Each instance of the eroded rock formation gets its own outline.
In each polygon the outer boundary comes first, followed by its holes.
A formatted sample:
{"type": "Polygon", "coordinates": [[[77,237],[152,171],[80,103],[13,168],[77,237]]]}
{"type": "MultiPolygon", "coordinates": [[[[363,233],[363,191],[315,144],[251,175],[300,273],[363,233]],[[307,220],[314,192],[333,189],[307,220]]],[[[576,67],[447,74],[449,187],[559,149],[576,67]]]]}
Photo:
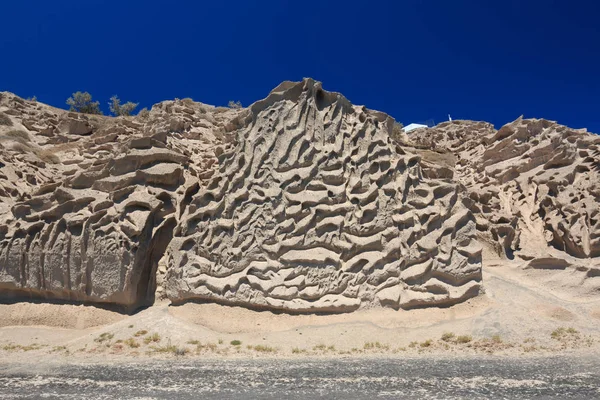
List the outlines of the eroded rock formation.
{"type": "Polygon", "coordinates": [[[490,124],[470,121],[454,121],[441,124],[431,129],[413,131],[401,141],[405,149],[421,154],[424,159],[436,164],[450,163],[455,179],[466,187],[470,201],[465,203],[476,216],[479,242],[501,257],[523,260],[525,268],[566,270],[571,277],[578,273],[578,285],[588,285],[590,292],[600,291],[600,217],[600,136],[588,133],[585,129],[573,129],[545,120],[520,118],[496,131],[490,124]]]}
{"type": "Polygon", "coordinates": [[[183,101],[162,103],[154,107],[148,118],[114,118],[70,113],[3,93],[0,105],[4,114],[11,116],[11,122],[0,129],[0,298],[7,299],[38,298],[109,303],[131,311],[154,300],[156,268],[170,241],[177,222],[176,211],[191,176],[197,183],[210,174],[214,158],[211,147],[222,142],[206,130],[218,133],[220,128],[216,117],[205,112],[210,107],[183,101]],[[180,149],[197,140],[191,151],[180,149]],[[178,144],[172,145],[168,140],[178,135],[178,144]]]}
{"type": "Polygon", "coordinates": [[[403,153],[391,141],[392,119],[385,114],[352,105],[340,94],[326,92],[311,79],[298,83],[284,82],[266,98],[250,107],[251,123],[237,131],[237,145],[219,156],[219,169],[208,185],[193,196],[183,213],[171,246],[171,266],[167,275],[168,295],[173,299],[202,298],[298,311],[349,311],[364,305],[383,305],[395,308],[454,303],[477,294],[481,277],[481,251],[474,240],[475,222],[471,213],[462,203],[462,192],[453,182],[423,177],[418,156],[403,153]]]}
{"type": "Polygon", "coordinates": [[[350,104],[341,94],[324,91],[319,83],[307,78],[301,82],[285,82],[247,109],[212,107],[186,99],[159,103],[145,116],[111,118],[67,112],[2,92],[0,99],[0,300],[43,299],[112,304],[129,311],[153,302],[157,295],[178,302],[190,300],[212,301],[296,312],[343,312],[365,307],[405,308],[452,304],[477,295],[481,288],[482,249],[499,257],[524,260],[528,268],[573,269],[592,278],[599,276],[600,240],[599,198],[600,140],[594,135],[543,120],[518,120],[497,131],[489,124],[459,120],[399,136],[393,128],[394,121],[385,114],[350,104]]]}

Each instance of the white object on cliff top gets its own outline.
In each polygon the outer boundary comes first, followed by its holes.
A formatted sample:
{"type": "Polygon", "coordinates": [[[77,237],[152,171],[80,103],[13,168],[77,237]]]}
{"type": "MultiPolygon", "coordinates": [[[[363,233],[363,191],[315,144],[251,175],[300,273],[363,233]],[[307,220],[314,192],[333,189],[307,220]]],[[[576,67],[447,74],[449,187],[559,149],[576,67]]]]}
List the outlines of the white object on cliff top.
{"type": "Polygon", "coordinates": [[[415,129],[420,128],[427,128],[428,126],[423,124],[411,123],[403,128],[404,132],[407,133],[415,129]]]}

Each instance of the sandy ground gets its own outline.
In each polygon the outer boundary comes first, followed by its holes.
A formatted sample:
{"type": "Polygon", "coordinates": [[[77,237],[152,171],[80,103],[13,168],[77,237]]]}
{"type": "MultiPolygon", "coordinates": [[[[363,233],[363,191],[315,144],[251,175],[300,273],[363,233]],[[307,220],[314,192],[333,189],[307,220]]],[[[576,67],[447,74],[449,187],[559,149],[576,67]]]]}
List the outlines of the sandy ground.
{"type": "Polygon", "coordinates": [[[539,271],[522,271],[512,264],[492,264],[484,269],[485,294],[453,307],[410,310],[375,309],[335,315],[291,315],[212,304],[188,304],[177,306],[161,303],[130,316],[87,306],[23,303],[0,306],[0,359],[6,362],[38,362],[46,358],[52,360],[104,362],[108,360],[155,359],[178,357],[194,358],[321,357],[356,357],[489,354],[511,356],[519,355],[600,354],[600,301],[568,295],[564,291],[548,289],[540,284],[539,271]]]}

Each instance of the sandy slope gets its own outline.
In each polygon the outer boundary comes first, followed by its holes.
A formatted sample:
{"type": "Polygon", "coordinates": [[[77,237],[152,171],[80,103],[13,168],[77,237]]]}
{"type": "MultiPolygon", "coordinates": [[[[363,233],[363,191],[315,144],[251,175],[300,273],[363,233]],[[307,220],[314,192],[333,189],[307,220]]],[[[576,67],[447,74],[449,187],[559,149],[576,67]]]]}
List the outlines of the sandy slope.
{"type": "Polygon", "coordinates": [[[71,360],[125,360],[131,357],[144,358],[172,357],[177,349],[187,349],[186,357],[240,357],[355,356],[419,354],[473,354],[481,352],[506,355],[551,353],[568,351],[597,352],[600,348],[600,301],[588,301],[551,294],[535,284],[537,277],[527,278],[520,269],[505,263],[484,269],[485,294],[461,304],[446,308],[435,308],[400,311],[377,309],[334,315],[290,315],[211,304],[188,304],[173,307],[166,303],[158,304],[131,316],[123,316],[114,312],[81,306],[24,303],[0,306],[0,353],[4,361],[37,361],[44,358],[71,360]],[[551,338],[552,332],[561,327],[575,329],[577,333],[562,333],[559,338],[551,338]],[[467,343],[456,343],[456,337],[461,335],[470,335],[473,339],[467,343]],[[156,333],[160,336],[160,340],[145,344],[143,339],[156,333]],[[440,339],[445,332],[453,332],[455,337],[446,341],[440,339]],[[140,348],[117,342],[132,339],[140,348]],[[99,343],[100,337],[104,333],[114,336],[99,343]],[[242,341],[240,346],[231,345],[232,340],[242,341]],[[141,329],[148,332],[135,336],[141,329]]]}

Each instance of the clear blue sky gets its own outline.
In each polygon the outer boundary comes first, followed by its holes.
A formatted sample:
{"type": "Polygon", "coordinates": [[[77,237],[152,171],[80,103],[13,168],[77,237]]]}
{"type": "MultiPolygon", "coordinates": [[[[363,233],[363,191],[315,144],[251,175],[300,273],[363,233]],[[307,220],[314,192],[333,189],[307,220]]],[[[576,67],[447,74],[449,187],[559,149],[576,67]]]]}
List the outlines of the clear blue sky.
{"type": "Polygon", "coordinates": [[[113,93],[146,107],[162,100],[189,97],[209,104],[224,105],[230,100],[239,100],[245,105],[262,98],[283,80],[298,80],[309,76],[322,81],[325,89],[341,92],[354,103],[386,112],[405,124],[431,118],[440,123],[449,112],[455,119],[487,120],[499,126],[520,116],[541,117],[600,133],[600,4],[596,1],[508,0],[353,1],[282,1],[176,1],[31,0],[2,2],[0,24],[0,88],[25,97],[36,95],[40,101],[65,108],[65,100],[74,90],[89,91],[107,111],[107,101],[113,93]]]}

